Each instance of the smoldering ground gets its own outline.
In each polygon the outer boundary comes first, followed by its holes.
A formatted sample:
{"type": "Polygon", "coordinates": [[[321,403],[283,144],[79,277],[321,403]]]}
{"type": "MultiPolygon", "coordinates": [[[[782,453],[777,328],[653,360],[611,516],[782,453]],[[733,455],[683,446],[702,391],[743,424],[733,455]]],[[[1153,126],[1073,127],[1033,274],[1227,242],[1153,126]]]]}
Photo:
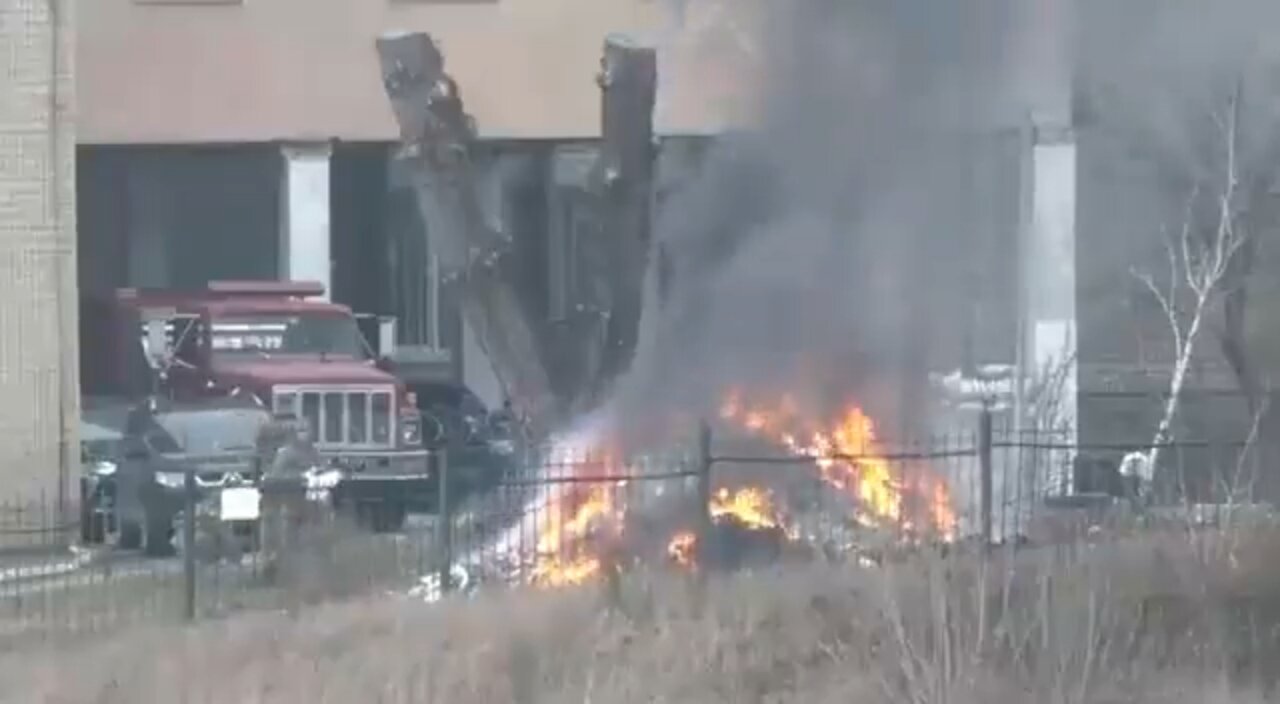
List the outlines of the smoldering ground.
{"type": "Polygon", "coordinates": [[[654,239],[671,259],[671,285],[661,307],[652,288],[642,325],[642,342],[629,374],[619,382],[616,408],[630,419],[673,408],[708,412],[731,386],[773,394],[785,390],[816,410],[854,397],[880,415],[900,414],[904,401],[917,400],[929,367],[956,362],[947,358],[956,342],[936,335],[937,321],[950,314],[943,302],[963,299],[973,274],[963,264],[966,221],[959,216],[965,191],[952,185],[966,173],[965,151],[952,148],[957,136],[1008,118],[1007,71],[1017,4],[1006,0],[942,3],[925,0],[791,0],[782,3],[726,4],[726,12],[763,12],[749,26],[768,28],[751,43],[764,70],[750,78],[762,99],[761,117],[750,132],[720,137],[695,180],[660,212],[654,239]]]}

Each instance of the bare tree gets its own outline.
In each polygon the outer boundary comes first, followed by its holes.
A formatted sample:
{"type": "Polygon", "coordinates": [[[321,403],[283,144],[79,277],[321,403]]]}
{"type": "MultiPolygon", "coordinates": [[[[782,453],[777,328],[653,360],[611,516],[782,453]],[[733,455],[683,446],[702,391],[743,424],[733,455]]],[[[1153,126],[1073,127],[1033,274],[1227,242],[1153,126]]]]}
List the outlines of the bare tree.
{"type": "Polygon", "coordinates": [[[1141,458],[1143,479],[1150,482],[1158,465],[1161,449],[1170,439],[1189,371],[1215,305],[1233,293],[1232,278],[1241,268],[1236,262],[1248,255],[1249,229],[1242,225],[1243,199],[1241,194],[1238,153],[1241,83],[1237,81],[1223,107],[1212,115],[1223,163],[1220,174],[1207,175],[1194,183],[1187,199],[1181,225],[1175,237],[1167,238],[1168,278],[1162,283],[1149,271],[1135,269],[1134,274],[1158,302],[1170,328],[1175,354],[1165,404],[1151,443],[1141,458]]]}
{"type": "MultiPolygon", "coordinates": [[[[1280,54],[1269,30],[1280,18],[1280,5],[1266,0],[1220,0],[1209,14],[1200,0],[1133,0],[1123,3],[1081,0],[1075,121],[1106,151],[1103,170],[1135,168],[1143,172],[1116,177],[1107,187],[1123,190],[1123,197],[1108,200],[1105,218],[1111,230],[1092,244],[1102,261],[1144,261],[1147,255],[1130,233],[1151,231],[1150,214],[1165,216],[1182,205],[1182,220],[1165,242],[1169,264],[1168,280],[1149,269],[1135,273],[1158,304],[1174,336],[1169,388],[1155,432],[1157,445],[1170,439],[1190,370],[1212,356],[1226,364],[1253,423],[1252,439],[1267,407],[1268,388],[1264,357],[1253,325],[1266,310],[1270,274],[1259,263],[1280,223],[1273,193],[1280,156],[1280,122],[1275,116],[1280,94],[1280,54]]],[[[1142,471],[1153,472],[1161,451],[1148,448],[1126,460],[1141,459],[1142,471]]],[[[1094,268],[1113,280],[1105,263],[1094,268]]]]}

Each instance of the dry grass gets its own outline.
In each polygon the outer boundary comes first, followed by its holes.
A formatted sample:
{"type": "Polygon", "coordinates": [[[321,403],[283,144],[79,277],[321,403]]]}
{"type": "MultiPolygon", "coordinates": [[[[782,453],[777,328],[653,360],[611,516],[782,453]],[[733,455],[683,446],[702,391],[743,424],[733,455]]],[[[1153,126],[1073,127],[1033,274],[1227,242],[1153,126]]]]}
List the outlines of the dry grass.
{"type": "Polygon", "coordinates": [[[630,575],[608,590],[596,587],[561,593],[492,594],[436,606],[386,596],[287,614],[246,615],[182,631],[155,629],[75,649],[15,654],[0,659],[0,702],[236,702],[604,702],[845,702],[933,704],[1262,702],[1269,673],[1280,674],[1280,569],[1274,566],[1280,531],[1254,528],[1246,533],[1192,540],[1184,534],[1142,535],[1067,554],[1027,553],[1015,558],[917,557],[893,566],[873,570],[812,566],[712,580],[703,591],[686,578],[630,575]]]}

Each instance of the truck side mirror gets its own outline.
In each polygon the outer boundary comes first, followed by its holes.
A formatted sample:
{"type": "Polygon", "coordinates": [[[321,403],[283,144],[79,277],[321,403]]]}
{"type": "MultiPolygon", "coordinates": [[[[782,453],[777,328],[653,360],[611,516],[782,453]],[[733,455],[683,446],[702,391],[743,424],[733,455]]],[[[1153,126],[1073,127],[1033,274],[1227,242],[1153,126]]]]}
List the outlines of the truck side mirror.
{"type": "Polygon", "coordinates": [[[170,359],[169,340],[166,328],[166,320],[162,318],[149,318],[145,323],[147,348],[146,354],[154,369],[162,367],[170,359]]]}
{"type": "Polygon", "coordinates": [[[394,353],[397,345],[396,332],[397,318],[394,316],[378,316],[378,325],[377,353],[380,358],[386,358],[391,357],[394,353]]]}

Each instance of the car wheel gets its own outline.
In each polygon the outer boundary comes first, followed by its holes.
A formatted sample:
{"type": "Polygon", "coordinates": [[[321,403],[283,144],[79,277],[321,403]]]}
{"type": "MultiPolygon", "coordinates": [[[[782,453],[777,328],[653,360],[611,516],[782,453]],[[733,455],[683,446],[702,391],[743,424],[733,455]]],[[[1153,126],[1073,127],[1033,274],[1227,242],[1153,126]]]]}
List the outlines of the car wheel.
{"type": "Polygon", "coordinates": [[[137,522],[126,519],[121,519],[119,527],[120,528],[117,540],[117,547],[121,549],[130,550],[138,549],[142,543],[142,531],[140,526],[137,522]]]}
{"type": "Polygon", "coordinates": [[[102,541],[98,533],[94,520],[95,513],[93,501],[90,497],[84,496],[81,501],[79,521],[80,519],[80,535],[82,544],[87,545],[97,544],[102,541]]]}
{"type": "Polygon", "coordinates": [[[174,554],[173,535],[174,520],[165,520],[150,515],[146,517],[144,553],[150,557],[165,557],[174,554]]]}

